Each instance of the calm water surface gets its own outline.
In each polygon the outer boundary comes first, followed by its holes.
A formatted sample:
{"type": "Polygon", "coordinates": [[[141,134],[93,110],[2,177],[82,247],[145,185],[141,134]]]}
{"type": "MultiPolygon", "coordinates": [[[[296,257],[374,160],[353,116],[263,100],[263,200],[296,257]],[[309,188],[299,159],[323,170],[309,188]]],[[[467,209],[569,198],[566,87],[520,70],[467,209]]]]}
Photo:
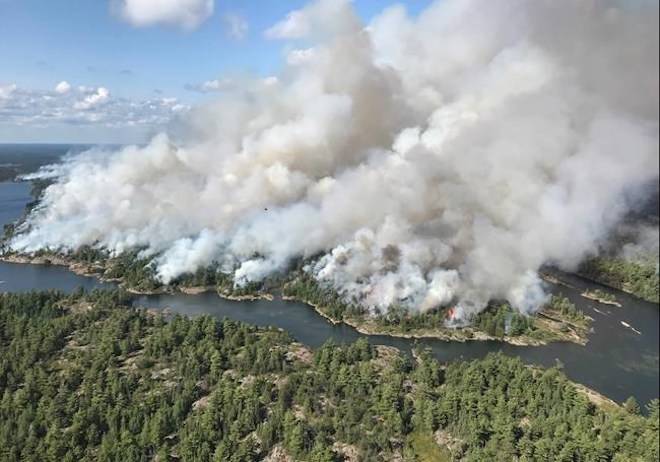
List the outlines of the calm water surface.
{"type": "MultiPolygon", "coordinates": [[[[619,402],[633,395],[642,403],[658,397],[659,335],[659,313],[658,306],[621,293],[616,294],[623,308],[597,304],[579,296],[584,289],[598,287],[576,277],[570,281],[574,288],[563,287],[549,287],[551,291],[564,294],[593,319],[594,331],[586,347],[567,343],[557,343],[541,347],[518,347],[499,342],[446,342],[438,340],[418,340],[419,345],[431,348],[435,356],[441,361],[480,358],[491,352],[500,351],[508,355],[517,356],[527,363],[548,366],[563,364],[565,373],[572,379],[595,389],[619,402]],[[640,331],[640,335],[621,325],[622,320],[640,331]]],[[[339,343],[353,341],[363,336],[346,325],[333,326],[304,304],[279,300],[272,301],[239,302],[223,300],[213,294],[190,295],[173,294],[136,297],[135,304],[146,307],[171,310],[186,315],[208,314],[220,318],[225,317],[262,326],[275,326],[286,330],[296,339],[315,348],[331,339],[339,343]]],[[[80,286],[88,289],[98,287],[114,287],[91,278],[78,276],[61,267],[9,264],[0,262],[0,291],[23,291],[47,289],[70,291],[80,286]]],[[[19,217],[29,197],[29,184],[0,183],[0,225],[19,217]]],[[[375,344],[383,344],[409,351],[415,341],[370,335],[367,340],[375,344]]]]}
{"type": "Polygon", "coordinates": [[[30,199],[29,195],[31,187],[29,183],[0,182],[0,230],[6,224],[13,222],[22,215],[26,202],[30,199]]]}

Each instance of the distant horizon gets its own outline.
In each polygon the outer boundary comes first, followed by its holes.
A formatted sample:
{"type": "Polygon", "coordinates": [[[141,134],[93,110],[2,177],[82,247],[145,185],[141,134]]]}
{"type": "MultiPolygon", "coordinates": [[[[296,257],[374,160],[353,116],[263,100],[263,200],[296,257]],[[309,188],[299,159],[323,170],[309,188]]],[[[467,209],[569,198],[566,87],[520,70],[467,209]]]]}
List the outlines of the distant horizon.
{"type": "MultiPolygon", "coordinates": [[[[299,39],[298,34],[283,33],[273,27],[283,25],[291,12],[304,7],[308,0],[291,0],[287,2],[243,2],[239,0],[172,2],[175,6],[168,9],[153,6],[137,15],[141,0],[122,1],[124,11],[112,10],[116,0],[91,1],[71,0],[64,9],[55,2],[36,0],[0,1],[0,54],[3,58],[3,71],[0,77],[0,143],[71,144],[142,144],[169,127],[171,122],[186,115],[193,108],[222,98],[226,93],[279,76],[299,47],[307,47],[308,43],[299,39]]],[[[396,1],[356,0],[352,3],[359,18],[366,24],[396,1]]],[[[428,6],[432,0],[406,0],[405,9],[414,16],[428,6]]]]}

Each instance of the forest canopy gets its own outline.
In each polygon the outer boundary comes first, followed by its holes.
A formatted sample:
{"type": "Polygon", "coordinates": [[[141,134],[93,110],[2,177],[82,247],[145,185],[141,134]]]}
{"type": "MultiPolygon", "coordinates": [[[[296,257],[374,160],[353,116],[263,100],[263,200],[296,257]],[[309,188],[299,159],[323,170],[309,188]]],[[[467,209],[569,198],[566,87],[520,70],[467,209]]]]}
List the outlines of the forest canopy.
{"type": "Polygon", "coordinates": [[[658,461],[658,401],[649,402],[647,417],[640,414],[639,404],[629,400],[624,407],[599,407],[592,403],[557,369],[542,370],[525,366],[521,361],[498,354],[476,361],[440,365],[427,351],[417,351],[413,359],[395,350],[371,345],[364,340],[348,345],[327,344],[313,353],[282,331],[208,317],[170,317],[130,307],[120,291],[65,294],[54,292],[0,294],[0,460],[127,461],[257,461],[275,453],[306,461],[342,461],[353,455],[364,461],[410,460],[523,461],[658,461]]]}

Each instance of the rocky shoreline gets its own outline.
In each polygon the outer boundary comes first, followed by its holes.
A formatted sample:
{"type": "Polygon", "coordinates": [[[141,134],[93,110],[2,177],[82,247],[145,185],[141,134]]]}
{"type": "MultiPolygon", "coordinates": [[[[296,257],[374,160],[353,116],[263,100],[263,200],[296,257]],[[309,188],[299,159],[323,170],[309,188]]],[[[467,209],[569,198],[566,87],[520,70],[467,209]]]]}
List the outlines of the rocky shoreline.
{"type": "Polygon", "coordinates": [[[621,308],[622,304],[615,300],[612,300],[601,297],[594,293],[589,291],[586,291],[580,294],[584,298],[595,301],[601,304],[609,305],[614,306],[621,308]]]}
{"type": "Polygon", "coordinates": [[[235,295],[226,293],[219,290],[214,286],[165,286],[151,290],[132,287],[127,287],[122,278],[108,278],[103,275],[107,268],[103,265],[99,263],[87,264],[70,260],[61,256],[34,256],[10,254],[0,255],[0,261],[7,263],[34,265],[46,265],[61,266],[66,268],[73,273],[80,276],[97,278],[100,282],[112,282],[116,283],[127,292],[136,295],[159,295],[177,292],[188,295],[197,295],[210,292],[216,292],[218,296],[227,300],[238,301],[274,300],[273,295],[266,293],[243,295],[235,295]]]}
{"type": "MultiPolygon", "coordinates": [[[[282,300],[299,302],[311,307],[314,311],[334,325],[344,324],[351,327],[361,334],[371,336],[385,336],[395,338],[414,339],[433,339],[451,342],[489,341],[502,342],[516,346],[542,346],[547,345],[551,342],[526,336],[511,337],[507,336],[501,338],[492,336],[480,331],[476,331],[472,328],[452,329],[448,328],[432,329],[409,333],[388,331],[369,323],[370,321],[351,318],[340,320],[336,319],[324,312],[323,308],[311,302],[291,296],[283,296],[282,300]]],[[[588,341],[576,335],[571,338],[567,337],[561,341],[571,342],[584,346],[588,341]]]]}
{"type": "MultiPolygon", "coordinates": [[[[625,285],[618,286],[611,283],[605,278],[596,277],[583,271],[578,271],[574,273],[570,273],[570,275],[591,283],[601,286],[604,288],[614,292],[619,292],[638,299],[641,300],[658,305],[658,301],[647,298],[631,289],[625,285]]],[[[548,282],[555,284],[563,285],[568,287],[575,288],[574,286],[552,275],[542,273],[541,277],[548,282]]],[[[592,300],[600,302],[600,300],[594,299],[592,300]]]]}
{"type": "Polygon", "coordinates": [[[261,293],[250,295],[237,295],[227,294],[217,290],[217,293],[221,298],[232,301],[256,301],[260,300],[273,301],[274,299],[274,295],[267,293],[261,293]]]}
{"type": "MultiPolygon", "coordinates": [[[[557,341],[562,341],[585,345],[588,340],[573,332],[573,334],[559,333],[555,327],[547,329],[559,337],[555,340],[547,340],[535,338],[525,335],[513,337],[507,336],[501,337],[495,337],[469,327],[461,328],[438,328],[420,329],[410,332],[398,332],[377,325],[368,319],[350,318],[339,320],[327,314],[322,307],[308,301],[288,296],[281,296],[284,301],[296,301],[307,305],[333,325],[345,324],[363,335],[374,336],[386,336],[394,338],[417,339],[434,339],[450,342],[491,341],[502,342],[516,346],[542,346],[557,341]]],[[[276,298],[271,293],[258,293],[243,295],[237,295],[223,292],[214,286],[166,286],[150,290],[127,287],[122,278],[108,278],[103,276],[107,268],[99,262],[89,264],[73,261],[64,257],[55,255],[41,256],[34,256],[11,254],[0,255],[0,261],[18,264],[52,265],[65,267],[77,275],[97,278],[101,281],[117,283],[126,291],[135,295],[158,295],[178,292],[189,295],[196,295],[205,293],[214,292],[223,299],[234,301],[254,301],[261,300],[272,301],[276,298]]]]}
{"type": "Polygon", "coordinates": [[[103,278],[102,274],[105,269],[102,265],[85,264],[78,262],[73,262],[63,257],[57,256],[32,256],[12,254],[0,255],[0,261],[7,263],[19,264],[48,265],[67,267],[72,272],[78,275],[88,277],[96,277],[105,282],[120,282],[116,279],[103,278]]]}
{"type": "Polygon", "coordinates": [[[598,279],[590,276],[584,273],[576,273],[576,275],[591,283],[600,285],[610,290],[623,293],[629,296],[646,302],[655,304],[656,306],[659,305],[658,301],[652,299],[646,298],[640,294],[632,290],[625,286],[618,287],[608,283],[605,279],[598,279]]]}

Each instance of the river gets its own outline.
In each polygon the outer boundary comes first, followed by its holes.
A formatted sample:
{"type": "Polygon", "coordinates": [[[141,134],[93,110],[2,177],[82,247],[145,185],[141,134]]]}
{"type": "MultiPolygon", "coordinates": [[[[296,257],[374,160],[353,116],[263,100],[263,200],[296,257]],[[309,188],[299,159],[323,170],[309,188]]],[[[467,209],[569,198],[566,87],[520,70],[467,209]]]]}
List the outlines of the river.
{"type": "MultiPolygon", "coordinates": [[[[545,366],[561,365],[569,378],[596,390],[619,403],[633,395],[641,404],[658,397],[659,377],[659,310],[657,305],[640,300],[623,293],[616,292],[617,299],[623,304],[622,308],[600,304],[583,298],[579,294],[585,289],[596,289],[597,285],[576,277],[571,277],[572,288],[561,286],[550,286],[549,291],[562,293],[594,320],[592,333],[586,346],[569,343],[556,343],[539,347],[522,347],[494,341],[485,342],[477,341],[464,343],[427,339],[417,341],[422,346],[431,348],[436,358],[442,362],[465,359],[480,358],[491,352],[500,351],[508,355],[517,356],[527,363],[545,366]],[[623,325],[622,321],[642,333],[638,334],[623,325]]],[[[331,324],[312,309],[301,303],[278,300],[270,302],[265,300],[236,302],[222,299],[213,293],[196,295],[174,294],[135,297],[134,304],[145,307],[170,310],[187,315],[206,314],[221,318],[225,317],[261,326],[274,326],[284,329],[300,342],[316,347],[331,339],[339,343],[353,341],[364,336],[348,326],[331,324]]],[[[90,288],[115,287],[92,278],[75,275],[63,267],[0,263],[0,291],[21,291],[55,289],[70,291],[80,286],[90,288]]],[[[19,218],[29,197],[29,185],[22,183],[0,183],[0,225],[19,218]]],[[[369,342],[392,346],[408,352],[415,341],[383,336],[368,336],[369,342]]]]}

